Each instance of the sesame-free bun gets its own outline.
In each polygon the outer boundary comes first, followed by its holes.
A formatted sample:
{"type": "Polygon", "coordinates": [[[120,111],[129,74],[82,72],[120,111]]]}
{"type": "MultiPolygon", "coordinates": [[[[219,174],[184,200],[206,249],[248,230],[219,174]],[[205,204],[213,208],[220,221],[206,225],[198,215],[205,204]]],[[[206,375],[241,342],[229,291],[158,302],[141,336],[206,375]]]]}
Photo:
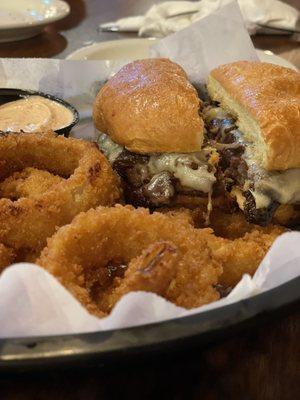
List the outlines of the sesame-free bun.
{"type": "Polygon", "coordinates": [[[140,153],[163,153],[174,152],[183,153],[199,151],[203,141],[203,122],[199,115],[200,100],[195,89],[189,82],[186,74],[180,66],[167,59],[148,59],[135,61],[126,65],[105,84],[96,97],[93,110],[93,117],[96,128],[110,136],[112,140],[133,152],[140,153]]]}
{"type": "Polygon", "coordinates": [[[300,73],[291,69],[267,63],[257,62],[240,61],[220,66],[212,71],[208,79],[208,90],[212,99],[218,101],[225,110],[237,117],[237,124],[244,137],[254,149],[253,153],[259,165],[268,170],[283,170],[300,167],[300,73]]]}

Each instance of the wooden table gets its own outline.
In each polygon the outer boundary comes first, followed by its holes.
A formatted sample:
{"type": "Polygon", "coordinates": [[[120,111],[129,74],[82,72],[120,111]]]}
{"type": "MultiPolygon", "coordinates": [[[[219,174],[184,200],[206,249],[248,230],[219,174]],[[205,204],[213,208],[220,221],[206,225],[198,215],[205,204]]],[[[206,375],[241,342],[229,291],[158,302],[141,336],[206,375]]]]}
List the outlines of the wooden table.
{"type": "MultiPolygon", "coordinates": [[[[86,400],[107,399],[207,399],[212,400],[216,399],[271,400],[296,399],[300,392],[299,340],[300,336],[300,314],[294,310],[287,316],[279,316],[270,323],[258,326],[254,329],[248,330],[204,349],[195,349],[183,355],[174,356],[172,360],[164,361],[158,356],[141,364],[107,370],[98,368],[76,371],[55,371],[38,374],[27,374],[15,376],[0,375],[0,399],[7,400],[82,399],[86,400]]],[[[71,15],[64,20],[47,28],[43,34],[25,41],[0,45],[0,57],[54,57],[63,58],[77,48],[94,41],[108,40],[125,36],[120,34],[98,33],[97,28],[100,22],[111,20],[127,15],[137,14],[147,10],[154,0],[68,0],[72,8],[71,15]]],[[[300,44],[290,41],[286,36],[260,36],[253,39],[256,47],[270,50],[292,62],[300,69],[300,44]]],[[[290,4],[300,6],[299,0],[289,0],[290,4]]]]}

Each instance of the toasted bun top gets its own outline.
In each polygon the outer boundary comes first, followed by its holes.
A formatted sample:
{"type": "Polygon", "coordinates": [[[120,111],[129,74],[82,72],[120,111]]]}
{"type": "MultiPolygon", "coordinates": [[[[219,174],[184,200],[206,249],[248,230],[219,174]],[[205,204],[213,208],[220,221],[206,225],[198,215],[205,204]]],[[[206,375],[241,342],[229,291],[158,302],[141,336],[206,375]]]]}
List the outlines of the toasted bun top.
{"type": "Polygon", "coordinates": [[[114,141],[131,151],[139,153],[172,152],[190,152],[199,151],[203,141],[203,122],[198,113],[200,102],[196,90],[189,82],[186,74],[180,66],[167,59],[146,59],[133,62],[125,66],[104,85],[98,94],[94,103],[93,116],[95,126],[101,131],[108,134],[114,141]]]}
{"type": "Polygon", "coordinates": [[[256,160],[267,170],[282,170],[300,167],[300,73],[290,69],[268,63],[241,61],[220,66],[212,71],[208,81],[208,90],[213,100],[220,101],[222,107],[236,116],[238,125],[246,140],[253,144],[256,160]]]}

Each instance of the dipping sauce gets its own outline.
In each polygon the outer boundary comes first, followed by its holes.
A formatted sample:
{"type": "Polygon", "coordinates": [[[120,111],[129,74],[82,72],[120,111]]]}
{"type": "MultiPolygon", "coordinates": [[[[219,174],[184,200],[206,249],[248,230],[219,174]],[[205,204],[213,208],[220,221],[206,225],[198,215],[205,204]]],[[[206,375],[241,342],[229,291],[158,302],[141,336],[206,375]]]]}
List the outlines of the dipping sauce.
{"type": "Polygon", "coordinates": [[[0,106],[0,131],[9,132],[17,132],[21,131],[28,132],[35,132],[43,130],[52,130],[54,131],[65,127],[72,123],[74,116],[71,110],[58,102],[39,96],[29,96],[25,98],[7,103],[0,106]]]}

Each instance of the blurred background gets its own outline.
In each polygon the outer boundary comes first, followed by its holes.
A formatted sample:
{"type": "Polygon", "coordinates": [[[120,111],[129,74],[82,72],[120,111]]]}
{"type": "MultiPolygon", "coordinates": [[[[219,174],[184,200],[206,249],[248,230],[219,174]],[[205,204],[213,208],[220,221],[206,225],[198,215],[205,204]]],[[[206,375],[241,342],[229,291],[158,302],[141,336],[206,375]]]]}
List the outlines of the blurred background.
{"type": "MultiPolygon", "coordinates": [[[[3,42],[3,35],[7,34],[7,26],[1,27],[0,21],[0,57],[53,57],[63,59],[77,50],[95,43],[120,39],[137,38],[139,32],[106,32],[99,28],[101,24],[131,16],[143,15],[154,5],[159,5],[164,2],[156,0],[66,0],[70,8],[67,16],[53,23],[46,23],[41,28],[41,32],[34,37],[18,41],[3,42]]],[[[271,25],[277,24],[276,19],[280,16],[279,26],[284,26],[292,31],[288,32],[279,30],[269,31],[267,35],[261,31],[251,36],[256,48],[275,53],[300,68],[300,56],[299,48],[300,36],[298,32],[300,28],[299,22],[296,26],[289,15],[290,11],[279,7],[284,3],[292,6],[300,12],[300,0],[284,0],[280,2],[276,0],[239,0],[239,4],[246,10],[252,20],[265,18],[271,25]]],[[[12,1],[1,0],[0,11],[0,17],[5,7],[18,6],[19,12],[23,5],[34,7],[39,0],[16,0],[12,1]]],[[[49,4],[53,7],[52,3],[60,0],[40,0],[44,4],[49,4]]],[[[173,19],[176,26],[176,21],[182,22],[182,17],[173,19]]],[[[209,5],[213,0],[202,0],[209,5]]],[[[177,11],[184,14],[185,9],[177,11]]],[[[89,55],[88,57],[102,57],[89,55]]],[[[62,18],[59,14],[57,18],[62,18]]],[[[253,34],[253,29],[249,31],[253,34]]]]}

